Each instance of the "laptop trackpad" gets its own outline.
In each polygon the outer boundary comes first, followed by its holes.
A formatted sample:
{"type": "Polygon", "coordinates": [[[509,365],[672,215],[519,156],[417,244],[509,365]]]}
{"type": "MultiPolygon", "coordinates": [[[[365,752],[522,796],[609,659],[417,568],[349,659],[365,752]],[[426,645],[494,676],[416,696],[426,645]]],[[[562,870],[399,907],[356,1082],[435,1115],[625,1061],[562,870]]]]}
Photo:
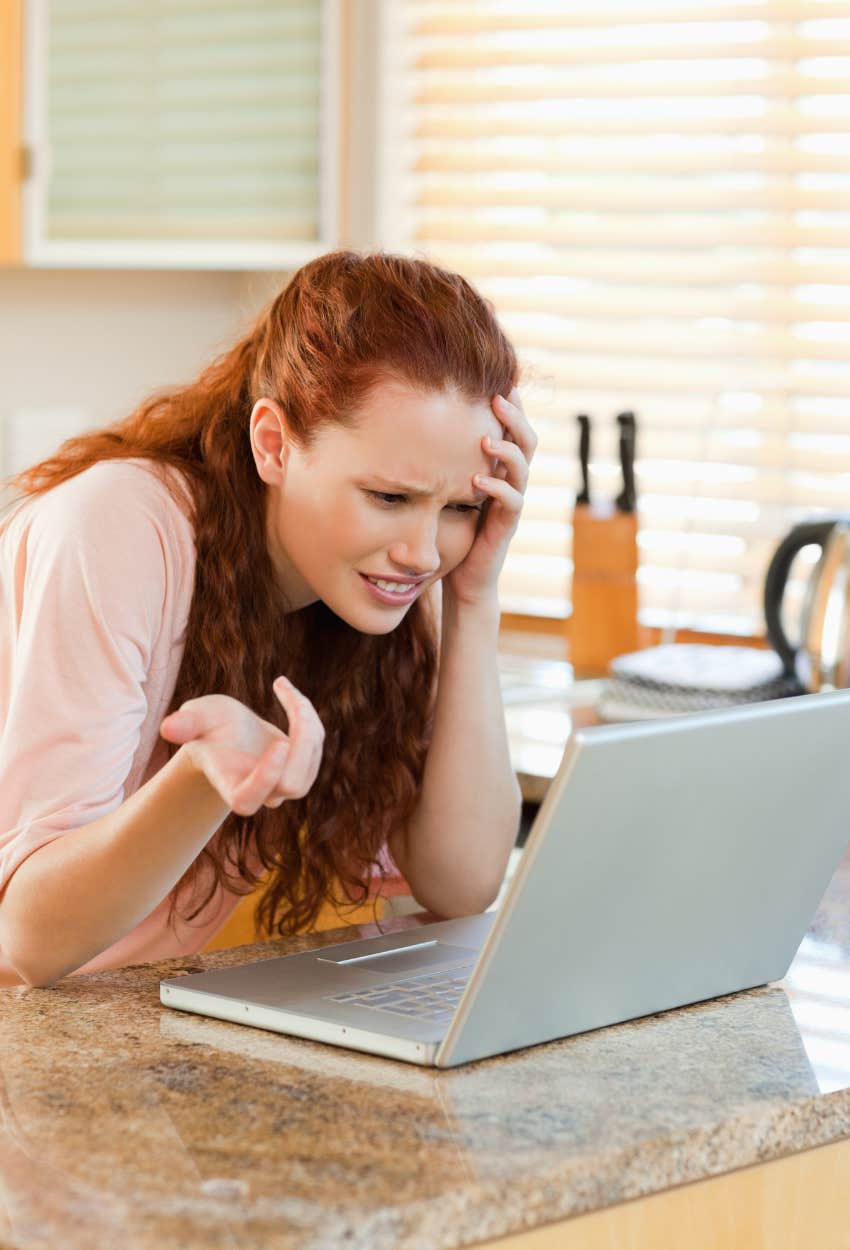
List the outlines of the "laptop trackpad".
{"type": "Polygon", "coordinates": [[[359,971],[367,970],[382,974],[387,972],[395,974],[419,971],[437,965],[444,965],[477,959],[479,953],[477,949],[454,946],[436,940],[420,944],[406,946],[355,958],[338,957],[332,960],[327,957],[319,957],[322,962],[333,962],[340,967],[350,967],[359,971]]]}

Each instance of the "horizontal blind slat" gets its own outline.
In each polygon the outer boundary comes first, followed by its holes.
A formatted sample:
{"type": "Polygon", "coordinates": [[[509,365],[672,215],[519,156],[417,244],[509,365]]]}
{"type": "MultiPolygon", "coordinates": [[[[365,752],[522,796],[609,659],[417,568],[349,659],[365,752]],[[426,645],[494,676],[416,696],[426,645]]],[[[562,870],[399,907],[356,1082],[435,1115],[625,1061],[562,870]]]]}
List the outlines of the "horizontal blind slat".
{"type": "Polygon", "coordinates": [[[624,284],[598,283],[599,289],[589,292],[578,289],[557,291],[536,289],[519,289],[510,281],[490,284],[491,295],[496,297],[503,317],[510,318],[523,313],[533,313],[549,317],[569,317],[577,321],[617,321],[625,316],[662,317],[683,321],[695,319],[718,318],[728,321],[757,321],[763,324],[823,322],[846,323],[850,317],[850,287],[832,283],[823,287],[801,288],[803,293],[796,297],[782,289],[761,288],[752,292],[741,292],[724,287],[719,290],[705,287],[670,289],[624,284]],[[822,302],[829,294],[834,296],[833,302],[822,302]]]}
{"type": "Polygon", "coordinates": [[[521,248],[461,248],[447,244],[432,250],[447,267],[462,268],[472,278],[482,283],[492,277],[562,277],[584,282],[599,281],[635,283],[666,287],[702,285],[721,287],[757,284],[782,287],[834,283],[844,285],[850,284],[850,255],[804,255],[796,260],[779,252],[767,256],[737,255],[732,248],[688,254],[685,265],[666,254],[646,249],[640,254],[599,249],[592,254],[574,249],[541,248],[530,242],[521,248]]]}
{"type": "MultiPolygon", "coordinates": [[[[463,111],[469,108],[498,107],[508,98],[515,102],[520,114],[537,109],[563,107],[564,102],[604,100],[625,102],[639,98],[653,104],[663,100],[673,107],[677,101],[703,100],[721,116],[720,104],[736,105],[741,113],[753,118],[752,131],[759,131],[757,101],[762,111],[773,100],[787,101],[793,96],[807,104],[821,97],[844,97],[847,91],[847,78],[843,75],[813,77],[799,72],[781,70],[745,78],[711,80],[687,74],[684,67],[679,77],[671,79],[648,78],[645,85],[638,80],[602,81],[595,85],[565,76],[551,83],[539,81],[506,83],[470,80],[470,75],[460,75],[457,81],[422,85],[409,101],[425,111],[453,108],[463,111]]],[[[667,130],[677,129],[668,124],[667,130]]]]}
{"type": "MultiPolygon", "coordinates": [[[[714,62],[740,59],[774,61],[784,61],[846,56],[850,53],[850,38],[810,38],[797,34],[774,34],[760,39],[747,37],[746,31],[742,37],[721,42],[663,42],[636,45],[625,41],[615,43],[597,40],[580,43],[573,37],[560,41],[549,39],[528,47],[507,41],[503,47],[488,47],[484,41],[463,46],[452,40],[437,48],[421,52],[413,58],[413,67],[424,74],[437,69],[440,83],[455,77],[452,89],[461,91],[463,75],[510,64],[511,68],[552,66],[561,71],[576,66],[618,65],[631,63],[714,62]]],[[[472,82],[467,85],[473,94],[478,83],[472,82]]]]}
{"type": "Polygon", "coordinates": [[[509,176],[495,171],[490,176],[441,175],[424,180],[418,202],[421,210],[441,209],[449,212],[461,206],[485,209],[498,205],[500,212],[506,208],[549,209],[562,212],[599,211],[615,213],[619,219],[629,214],[676,213],[712,214],[710,221],[719,213],[771,212],[787,214],[808,211],[850,211],[850,175],[838,179],[835,189],[789,185],[787,180],[758,174],[725,179],[725,186],[712,179],[689,179],[687,183],[668,177],[630,179],[625,186],[622,179],[550,177],[542,178],[512,172],[509,176]]]}
{"type": "MultiPolygon", "coordinates": [[[[462,5],[407,4],[407,21],[412,37],[423,38],[432,35],[456,35],[462,33],[485,35],[489,32],[536,32],[544,36],[554,29],[574,30],[583,27],[626,26],[630,28],[672,22],[684,25],[716,21],[720,12],[726,21],[764,20],[767,11],[764,3],[715,4],[691,0],[686,4],[654,3],[635,5],[634,0],[621,0],[613,4],[598,0],[592,5],[562,3],[555,7],[547,3],[538,7],[530,0],[510,8],[495,7],[490,0],[478,4],[467,1],[462,5]]],[[[812,15],[813,4],[807,0],[770,0],[770,18],[778,22],[799,22],[812,15]]],[[[816,6],[836,18],[850,18],[850,4],[840,1],[816,6]]]]}
{"type": "Polygon", "coordinates": [[[417,234],[422,241],[440,248],[444,243],[473,242],[524,242],[532,231],[539,244],[581,246],[587,248],[629,247],[638,250],[649,245],[674,251],[732,244],[750,250],[758,248],[788,249],[809,247],[850,249],[850,223],[833,226],[797,224],[765,215],[766,220],[742,221],[691,217],[679,218],[659,213],[653,221],[638,216],[623,220],[624,214],[608,215],[598,212],[585,218],[549,213],[546,221],[529,219],[510,222],[491,219],[485,212],[472,217],[454,217],[448,213],[423,209],[419,216],[417,234]]]}
{"type": "MultiPolygon", "coordinates": [[[[546,116],[535,116],[536,109],[499,111],[497,116],[481,117],[480,113],[493,113],[493,109],[465,110],[459,116],[453,109],[442,106],[423,113],[410,142],[425,147],[446,143],[447,136],[453,144],[478,138],[483,126],[498,133],[500,151],[514,147],[519,153],[522,139],[540,142],[541,137],[563,140],[563,136],[637,137],[643,144],[655,136],[669,134],[669,125],[661,108],[669,110],[669,98],[661,98],[653,102],[653,108],[630,112],[627,107],[612,115],[575,108],[551,109],[546,116]]],[[[677,136],[697,136],[702,139],[745,139],[753,135],[802,139],[831,135],[840,136],[850,134],[850,114],[841,96],[844,111],[832,116],[802,112],[792,106],[772,104],[755,120],[745,101],[733,101],[736,111],[685,114],[684,109],[676,124],[677,136]]],[[[493,161],[490,172],[497,174],[514,163],[503,161],[493,161]]]]}
{"type": "Polygon", "coordinates": [[[700,144],[691,136],[676,145],[666,142],[666,136],[659,136],[659,142],[606,144],[606,136],[591,142],[584,138],[568,141],[513,145],[489,137],[472,146],[443,142],[423,143],[407,170],[413,175],[456,170],[496,172],[507,168],[561,174],[567,169],[575,173],[629,174],[702,175],[709,173],[752,173],[796,175],[819,174],[845,175],[848,170],[848,155],[842,151],[832,153],[800,148],[790,143],[781,143],[772,137],[756,143],[757,126],[736,145],[700,144]]]}

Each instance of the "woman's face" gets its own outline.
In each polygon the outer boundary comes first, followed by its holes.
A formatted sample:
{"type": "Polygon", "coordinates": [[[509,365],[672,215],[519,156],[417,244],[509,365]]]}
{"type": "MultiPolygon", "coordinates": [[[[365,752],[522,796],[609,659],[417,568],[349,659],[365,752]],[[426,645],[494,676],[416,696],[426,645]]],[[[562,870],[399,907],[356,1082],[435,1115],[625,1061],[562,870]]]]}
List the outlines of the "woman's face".
{"type": "Polygon", "coordinates": [[[474,473],[493,474],[497,463],[481,449],[481,436],[502,437],[502,427],[487,402],[470,402],[453,391],[419,393],[401,382],[387,379],[370,392],[353,427],[328,426],[320,431],[311,448],[303,451],[286,439],[285,419],[277,404],[260,399],[251,417],[251,438],[259,474],[268,486],[267,527],[269,550],[286,601],[293,611],[319,599],[355,629],[374,635],[388,632],[397,626],[412,603],[436,580],[445,576],[463,560],[472,545],[486,496],[472,484],[474,473]]]}

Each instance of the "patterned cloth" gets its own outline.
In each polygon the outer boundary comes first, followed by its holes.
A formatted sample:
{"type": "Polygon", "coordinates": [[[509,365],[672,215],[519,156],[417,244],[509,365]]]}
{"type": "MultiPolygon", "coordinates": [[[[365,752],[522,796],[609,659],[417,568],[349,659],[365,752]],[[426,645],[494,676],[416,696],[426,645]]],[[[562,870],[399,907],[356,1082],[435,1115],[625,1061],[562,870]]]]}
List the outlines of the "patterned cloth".
{"type": "Polygon", "coordinates": [[[804,692],[796,679],[785,674],[781,660],[774,652],[747,647],[673,644],[659,646],[617,657],[610,665],[610,677],[604,686],[597,705],[597,712],[602,719],[610,721],[638,720],[732,706],[795,695],[804,692]]]}

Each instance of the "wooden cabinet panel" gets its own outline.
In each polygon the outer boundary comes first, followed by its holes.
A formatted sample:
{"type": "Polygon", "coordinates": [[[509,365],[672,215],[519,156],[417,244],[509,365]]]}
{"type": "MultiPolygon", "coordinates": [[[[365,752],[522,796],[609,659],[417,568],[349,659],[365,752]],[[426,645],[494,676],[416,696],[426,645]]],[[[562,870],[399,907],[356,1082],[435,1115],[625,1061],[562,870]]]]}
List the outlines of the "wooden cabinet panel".
{"type": "Polygon", "coordinates": [[[846,1183],[850,1161],[850,1140],[841,1142],[679,1188],[513,1236],[481,1244],[481,1250],[701,1250],[846,1250],[850,1225],[850,1189],[846,1183]]]}
{"type": "Polygon", "coordinates": [[[17,264],[21,258],[21,211],[20,200],[22,165],[22,72],[22,0],[4,0],[0,5],[0,264],[17,264]]]}

